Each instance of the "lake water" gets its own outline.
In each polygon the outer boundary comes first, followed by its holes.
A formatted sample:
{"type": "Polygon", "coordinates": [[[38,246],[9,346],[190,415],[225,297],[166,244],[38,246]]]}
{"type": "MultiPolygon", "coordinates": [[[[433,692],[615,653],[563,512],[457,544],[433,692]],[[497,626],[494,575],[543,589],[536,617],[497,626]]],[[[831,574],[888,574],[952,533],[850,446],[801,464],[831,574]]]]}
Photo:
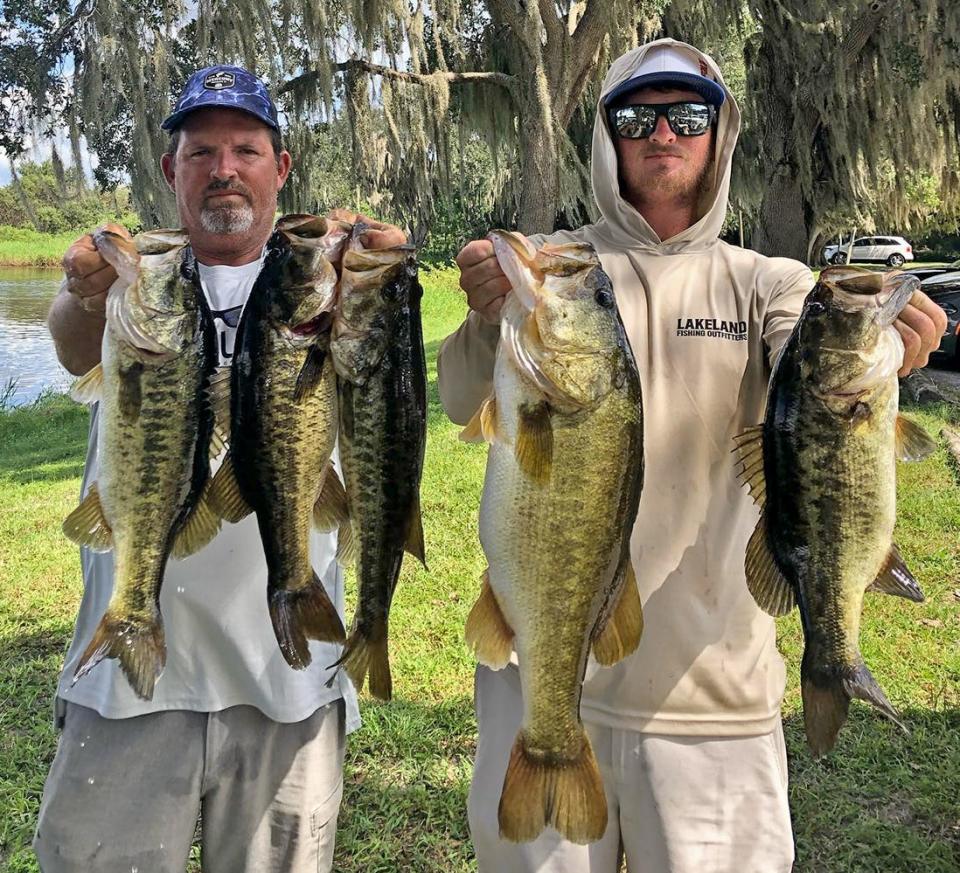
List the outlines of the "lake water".
{"type": "Polygon", "coordinates": [[[61,391],[68,389],[73,379],[60,365],[56,357],[53,344],[46,326],[46,314],[51,301],[57,292],[62,277],[59,271],[28,268],[5,268],[0,268],[0,393],[13,380],[15,387],[9,402],[18,405],[30,402],[46,389],[61,391]]]}

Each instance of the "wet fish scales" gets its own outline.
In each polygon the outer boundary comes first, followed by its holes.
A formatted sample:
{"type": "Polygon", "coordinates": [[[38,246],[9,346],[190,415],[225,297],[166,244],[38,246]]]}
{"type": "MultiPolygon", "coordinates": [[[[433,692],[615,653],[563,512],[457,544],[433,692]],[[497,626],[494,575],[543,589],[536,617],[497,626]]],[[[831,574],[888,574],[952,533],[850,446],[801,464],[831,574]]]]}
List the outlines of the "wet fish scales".
{"type": "MultiPolygon", "coordinates": [[[[340,557],[344,562],[355,561],[359,590],[357,609],[339,664],[344,666],[359,691],[368,679],[371,695],[385,701],[393,696],[388,651],[389,613],[405,550],[425,561],[419,493],[426,439],[426,369],[420,313],[422,290],[417,279],[415,250],[409,246],[366,252],[356,240],[344,256],[340,305],[331,352],[337,367],[341,425],[340,448],[350,516],[349,532],[345,531],[340,557]]],[[[353,235],[357,241],[364,228],[359,224],[353,235]]]]}
{"type": "Polygon", "coordinates": [[[480,535],[489,564],[480,596],[468,619],[466,633],[481,662],[497,670],[509,662],[511,645],[517,652],[524,703],[522,727],[513,747],[501,795],[499,818],[502,837],[515,841],[533,840],[549,825],[573,842],[584,843],[600,839],[606,827],[606,801],[596,761],[579,716],[581,689],[590,647],[601,663],[613,663],[635,649],[643,626],[639,598],[629,554],[629,538],[638,508],[643,472],[642,422],[639,374],[616,310],[612,289],[591,248],[580,246],[545,246],[533,253],[519,237],[499,232],[492,235],[499,259],[514,288],[505,305],[494,380],[494,394],[465,432],[467,439],[481,435],[491,443],[481,505],[480,535]]]}
{"type": "Polygon", "coordinates": [[[761,607],[778,616],[799,605],[805,642],[801,678],[806,734],[811,749],[817,757],[833,748],[853,696],[866,700],[903,728],[902,721],[863,661],[858,642],[864,593],[871,588],[915,600],[923,597],[892,540],[896,512],[895,459],[909,443],[918,456],[933,449],[928,437],[897,414],[898,392],[896,377],[903,349],[891,323],[912,295],[916,282],[845,268],[824,272],[778,362],[772,377],[764,425],[738,437],[742,477],[761,506],[761,518],[748,546],[745,563],[748,585],[761,607]]]}
{"type": "Polygon", "coordinates": [[[224,518],[234,523],[253,511],[256,515],[267,566],[267,603],[272,624],[284,659],[296,670],[310,665],[309,639],[338,642],[344,639],[343,623],[310,561],[310,530],[313,518],[343,490],[329,459],[338,433],[335,378],[328,354],[330,321],[335,296],[336,274],[334,266],[345,238],[344,227],[312,216],[286,216],[278,221],[262,270],[239,323],[230,382],[230,451],[214,480],[215,505],[224,518]]]}
{"type": "Polygon", "coordinates": [[[165,645],[159,598],[167,556],[183,557],[199,549],[216,534],[220,522],[206,504],[213,415],[204,395],[217,360],[215,329],[191,269],[192,257],[184,234],[165,230],[159,241],[154,233],[143,234],[132,242],[107,231],[94,236],[99,249],[121,275],[110,292],[102,363],[76,385],[78,399],[99,401],[99,474],[82,505],[64,522],[64,532],[74,541],[97,550],[114,552],[114,591],[106,611],[79,663],[75,682],[104,658],[115,658],[139,697],[151,700],[156,680],[165,665],[165,645]]]}

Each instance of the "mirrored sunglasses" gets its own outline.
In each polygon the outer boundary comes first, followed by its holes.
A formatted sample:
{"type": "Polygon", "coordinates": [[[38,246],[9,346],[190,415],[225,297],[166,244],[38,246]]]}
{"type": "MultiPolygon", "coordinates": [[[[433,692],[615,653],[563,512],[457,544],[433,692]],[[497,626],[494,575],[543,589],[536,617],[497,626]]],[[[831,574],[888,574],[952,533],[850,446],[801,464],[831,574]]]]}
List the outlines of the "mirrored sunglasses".
{"type": "Polygon", "coordinates": [[[666,117],[669,127],[676,136],[700,136],[707,132],[717,117],[716,106],[703,102],[692,102],[686,101],[666,104],[638,104],[616,107],[609,110],[609,119],[611,127],[620,137],[632,139],[641,139],[649,137],[654,131],[661,116],[666,117]]]}

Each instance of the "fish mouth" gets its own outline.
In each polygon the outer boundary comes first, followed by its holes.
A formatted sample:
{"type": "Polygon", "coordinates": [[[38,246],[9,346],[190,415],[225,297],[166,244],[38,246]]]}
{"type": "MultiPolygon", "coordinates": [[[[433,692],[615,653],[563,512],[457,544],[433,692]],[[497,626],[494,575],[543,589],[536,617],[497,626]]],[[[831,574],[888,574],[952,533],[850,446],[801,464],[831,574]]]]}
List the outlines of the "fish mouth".
{"type": "Polygon", "coordinates": [[[820,282],[828,287],[833,295],[832,305],[842,310],[851,312],[874,309],[877,321],[884,327],[891,325],[897,318],[920,286],[919,278],[899,271],[879,273],[855,267],[843,266],[828,268],[821,273],[820,282]]]}
{"type": "Polygon", "coordinates": [[[296,337],[308,337],[316,335],[330,329],[332,318],[332,313],[328,312],[322,312],[314,318],[302,323],[290,326],[289,330],[292,335],[296,337]]]}
{"type": "Polygon", "coordinates": [[[518,301],[528,312],[534,310],[541,295],[540,291],[544,278],[542,271],[536,265],[536,249],[525,237],[518,233],[502,230],[494,230],[489,233],[487,238],[493,243],[494,251],[500,266],[511,285],[512,290],[518,301]]]}

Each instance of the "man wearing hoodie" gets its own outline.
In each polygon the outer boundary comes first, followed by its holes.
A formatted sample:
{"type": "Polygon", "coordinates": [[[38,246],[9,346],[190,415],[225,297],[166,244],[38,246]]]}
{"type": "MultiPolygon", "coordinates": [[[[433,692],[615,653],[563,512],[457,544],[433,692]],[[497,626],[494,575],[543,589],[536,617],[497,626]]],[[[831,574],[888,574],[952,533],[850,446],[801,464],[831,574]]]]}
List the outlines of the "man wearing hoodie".
{"type": "MultiPolygon", "coordinates": [[[[718,241],[727,208],[732,156],[740,126],[740,112],[713,60],[689,45],[666,38],[635,49],[614,61],[603,86],[594,127],[592,181],[601,220],[578,230],[534,238],[534,242],[588,242],[594,246],[613,284],[621,316],[638,363],[643,389],[646,469],[643,493],[630,547],[646,620],[639,648],[620,664],[591,672],[584,684],[581,710],[603,777],[609,815],[605,836],[590,846],[573,845],[549,830],[528,844],[511,844],[499,838],[497,815],[500,790],[523,707],[517,669],[477,669],[475,692],[479,734],[468,816],[481,873],[617,873],[624,852],[632,873],[778,873],[792,869],[793,843],[787,795],[787,765],[780,713],[786,671],[776,648],[775,622],[757,607],[746,587],[742,563],[758,513],[733,473],[732,437],[762,419],[771,364],[790,333],[814,280],[806,265],[783,258],[771,258],[718,241]]],[[[491,390],[500,308],[509,286],[488,241],[473,241],[457,257],[471,312],[462,326],[443,343],[438,360],[440,398],[453,421],[466,424],[491,390]]],[[[897,324],[907,347],[904,370],[923,365],[946,326],[942,310],[919,293],[897,324]]]]}

